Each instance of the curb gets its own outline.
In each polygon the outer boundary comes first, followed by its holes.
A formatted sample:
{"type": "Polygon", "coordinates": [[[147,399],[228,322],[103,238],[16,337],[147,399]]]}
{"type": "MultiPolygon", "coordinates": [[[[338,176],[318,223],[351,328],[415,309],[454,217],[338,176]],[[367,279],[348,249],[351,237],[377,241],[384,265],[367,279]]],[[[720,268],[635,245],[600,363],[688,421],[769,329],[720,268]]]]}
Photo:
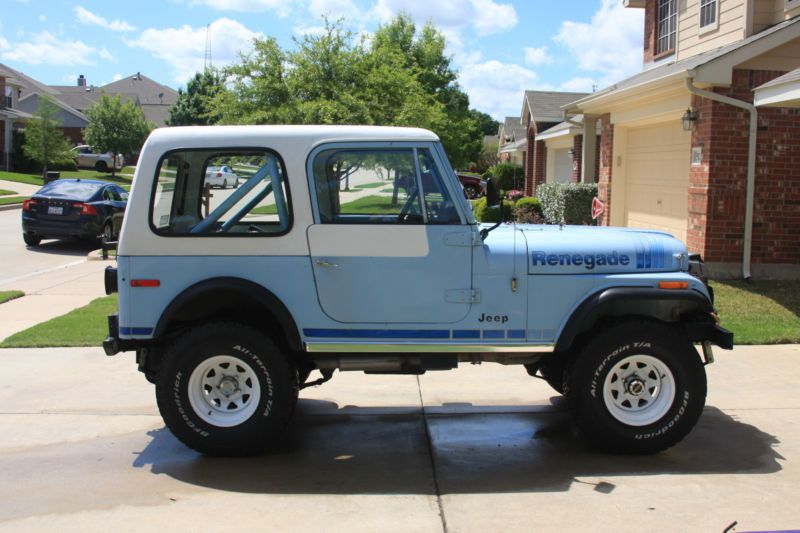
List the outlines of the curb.
{"type": "MultiPolygon", "coordinates": [[[[88,261],[104,261],[102,257],[102,249],[97,249],[99,250],[94,250],[88,253],[87,258],[88,261]]],[[[109,255],[108,259],[106,261],[116,261],[116,256],[109,255]]]]}
{"type": "Polygon", "coordinates": [[[9,204],[0,206],[0,211],[4,211],[17,209],[21,209],[22,207],[22,203],[20,202],[21,203],[9,204]]]}

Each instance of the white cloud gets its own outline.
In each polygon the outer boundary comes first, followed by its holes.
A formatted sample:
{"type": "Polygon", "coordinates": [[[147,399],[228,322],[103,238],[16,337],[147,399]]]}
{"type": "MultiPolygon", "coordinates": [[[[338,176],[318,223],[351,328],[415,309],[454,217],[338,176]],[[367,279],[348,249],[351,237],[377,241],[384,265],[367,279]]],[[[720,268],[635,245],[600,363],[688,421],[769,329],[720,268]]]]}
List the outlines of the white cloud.
{"type": "Polygon", "coordinates": [[[96,64],[94,57],[98,52],[96,48],[89,46],[78,40],[74,41],[60,40],[49,32],[45,31],[41,33],[26,35],[30,40],[15,43],[13,49],[5,48],[7,50],[0,54],[0,58],[26,64],[37,65],[44,64],[61,66],[84,65],[92,66],[96,64]]]}
{"type": "Polygon", "coordinates": [[[512,4],[500,4],[492,0],[377,0],[373,10],[375,15],[381,20],[385,21],[390,19],[402,10],[409,13],[416,22],[423,23],[429,20],[441,29],[453,29],[470,28],[476,31],[479,35],[484,36],[504,32],[514,27],[518,21],[515,9],[512,4]]]}
{"type": "Polygon", "coordinates": [[[62,76],[61,80],[64,84],[71,85],[75,85],[77,84],[78,74],[67,74],[63,76],[62,76]]]}
{"type": "Polygon", "coordinates": [[[1,36],[0,37],[0,51],[5,50],[9,48],[9,45],[7,40],[1,36]]]}
{"type": "Polygon", "coordinates": [[[524,50],[525,64],[532,66],[553,64],[553,57],[548,53],[546,45],[542,47],[525,47],[524,50]]]}
{"type": "Polygon", "coordinates": [[[46,15],[42,14],[40,14],[38,18],[39,21],[42,22],[46,21],[47,19],[46,15]]]}
{"type": "MultiPolygon", "coordinates": [[[[206,39],[206,27],[193,27],[186,25],[180,27],[160,29],[150,28],[143,31],[137,39],[128,42],[129,46],[141,48],[172,66],[174,82],[184,83],[197,72],[203,70],[206,39]]],[[[220,18],[209,25],[209,38],[212,61],[215,66],[226,65],[238,59],[240,52],[248,52],[252,47],[253,38],[263,38],[263,34],[252,31],[237,21],[227,18],[220,18]]]]}
{"type": "Polygon", "coordinates": [[[567,21],[563,22],[555,40],[569,50],[580,69],[591,72],[598,72],[603,77],[600,81],[603,86],[616,82],[640,71],[642,67],[643,9],[626,9],[619,0],[603,0],[601,8],[593,15],[590,23],[567,21]]]}
{"type": "Polygon", "coordinates": [[[357,7],[352,0],[310,0],[308,8],[310,13],[317,18],[325,16],[332,20],[343,18],[349,21],[355,20],[361,17],[361,12],[357,7]]]}
{"type": "Polygon", "coordinates": [[[586,77],[575,77],[561,84],[560,88],[568,92],[592,92],[596,89],[594,80],[586,77]]]}
{"type": "Polygon", "coordinates": [[[322,35],[326,32],[326,28],[323,26],[313,26],[297,25],[292,28],[293,34],[300,36],[307,36],[305,35],[314,36],[322,35]]]}
{"type": "Polygon", "coordinates": [[[109,61],[113,61],[114,59],[112,55],[105,46],[100,49],[99,56],[103,59],[109,61]]]}
{"type": "Polygon", "coordinates": [[[220,11],[257,12],[274,11],[279,17],[284,17],[290,15],[292,0],[189,0],[189,5],[200,5],[220,11]]]}
{"type": "Polygon", "coordinates": [[[122,75],[119,73],[113,74],[112,81],[118,81],[122,79],[122,75]]]}
{"type": "Polygon", "coordinates": [[[485,62],[468,65],[462,68],[459,78],[459,82],[470,97],[470,107],[486,112],[499,120],[508,115],[513,116],[518,115],[522,106],[522,100],[525,90],[537,89],[542,90],[552,90],[554,87],[540,81],[537,73],[520,65],[503,63],[496,60],[491,60],[485,62]]]}
{"type": "Polygon", "coordinates": [[[81,6],[77,6],[73,9],[77,21],[83,24],[100,26],[116,32],[128,32],[135,31],[136,28],[124,21],[117,19],[109,21],[105,18],[90,11],[81,6]]]}

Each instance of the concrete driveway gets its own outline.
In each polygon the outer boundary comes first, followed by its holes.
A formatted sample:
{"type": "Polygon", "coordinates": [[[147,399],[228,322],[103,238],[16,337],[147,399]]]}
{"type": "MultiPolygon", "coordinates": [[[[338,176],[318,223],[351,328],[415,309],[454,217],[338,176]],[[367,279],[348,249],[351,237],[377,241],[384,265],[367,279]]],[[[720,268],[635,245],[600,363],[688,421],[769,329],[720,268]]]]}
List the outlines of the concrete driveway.
{"type": "Polygon", "coordinates": [[[180,445],[164,427],[154,405],[152,388],[136,370],[131,353],[108,359],[97,349],[0,350],[4,379],[0,388],[0,531],[404,531],[720,531],[736,520],[738,532],[799,528],[800,512],[795,501],[800,479],[800,398],[794,384],[800,380],[800,346],[738,348],[733,352],[718,352],[718,362],[709,368],[709,404],[697,428],[685,441],[665,453],[647,457],[610,456],[593,452],[572,428],[561,401],[544,383],[529,377],[519,368],[487,364],[420,376],[370,376],[344,372],[324,386],[303,391],[295,420],[279,451],[262,457],[235,460],[204,458],[180,445]]]}

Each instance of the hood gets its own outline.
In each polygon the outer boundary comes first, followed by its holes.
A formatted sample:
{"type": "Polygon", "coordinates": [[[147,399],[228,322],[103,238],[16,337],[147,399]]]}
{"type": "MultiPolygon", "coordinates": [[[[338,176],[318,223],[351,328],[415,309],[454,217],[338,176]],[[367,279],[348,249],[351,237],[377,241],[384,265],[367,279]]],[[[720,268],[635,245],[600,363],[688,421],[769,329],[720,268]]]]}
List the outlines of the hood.
{"type": "Polygon", "coordinates": [[[528,274],[611,274],[644,272],[671,272],[688,270],[688,254],[684,244],[667,233],[657,231],[615,227],[536,225],[509,225],[505,224],[491,233],[487,241],[493,240],[502,247],[514,230],[522,233],[527,244],[528,274]]]}

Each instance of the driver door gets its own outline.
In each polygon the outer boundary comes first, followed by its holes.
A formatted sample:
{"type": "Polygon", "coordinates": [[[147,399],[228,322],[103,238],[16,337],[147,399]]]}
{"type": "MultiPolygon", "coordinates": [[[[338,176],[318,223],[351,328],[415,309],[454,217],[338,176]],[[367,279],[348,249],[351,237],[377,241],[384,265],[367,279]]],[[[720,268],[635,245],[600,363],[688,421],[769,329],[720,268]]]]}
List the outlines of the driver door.
{"type": "Polygon", "coordinates": [[[308,230],[308,239],[318,298],[323,311],[335,321],[346,323],[453,323],[465,318],[471,307],[472,229],[459,212],[431,150],[424,146],[400,146],[395,143],[390,146],[350,147],[323,147],[312,153],[310,169],[315,222],[308,230]]]}

